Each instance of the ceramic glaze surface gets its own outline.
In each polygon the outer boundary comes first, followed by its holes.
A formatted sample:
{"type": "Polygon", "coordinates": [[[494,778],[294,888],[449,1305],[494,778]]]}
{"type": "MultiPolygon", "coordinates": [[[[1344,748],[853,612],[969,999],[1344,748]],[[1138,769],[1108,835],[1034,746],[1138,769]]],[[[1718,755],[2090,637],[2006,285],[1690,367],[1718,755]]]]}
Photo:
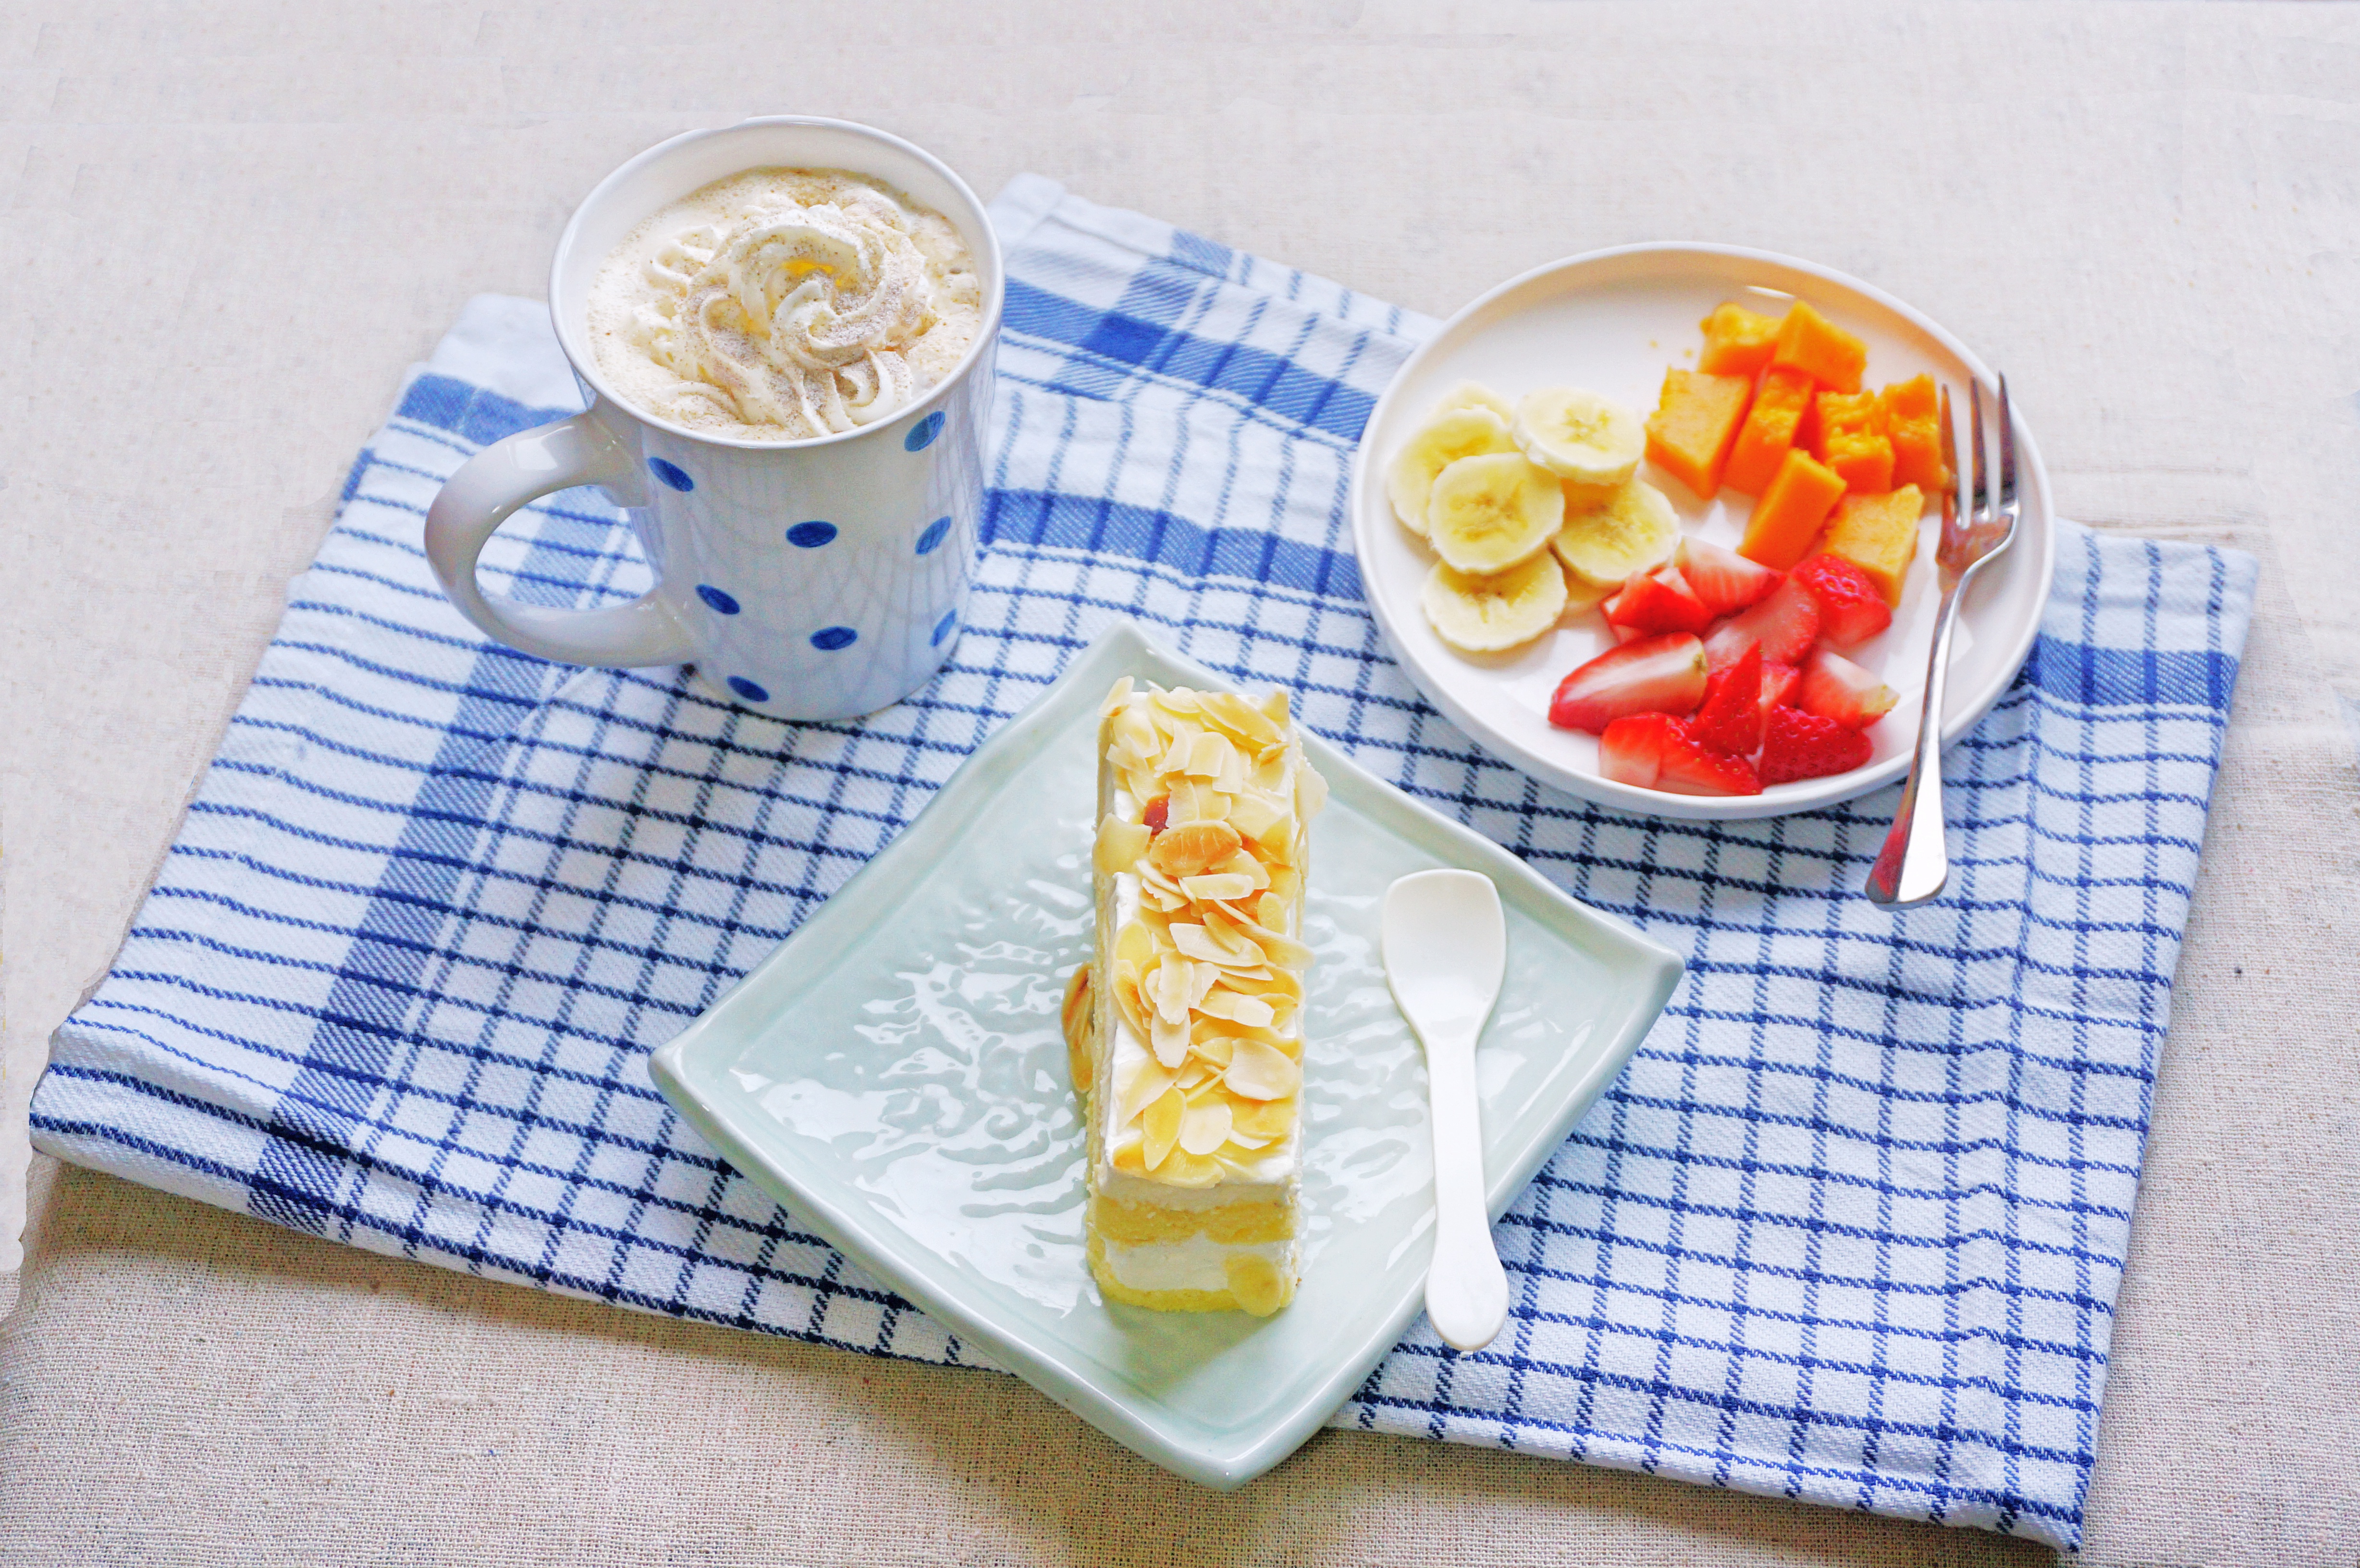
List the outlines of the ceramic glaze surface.
{"type": "Polygon", "coordinates": [[[1102,1302],[1082,1258],[1083,1137],[1057,1022],[1063,984],[1092,943],[1089,867],[1100,699],[1117,673],[1192,686],[1229,683],[1162,653],[1126,626],[1092,647],[1050,693],[974,756],[912,826],[728,996],[652,1059],[654,1081],[722,1152],[865,1265],[1060,1402],[1161,1463],[1214,1485],[1235,1485],[1284,1456],[1340,1402],[1416,1314],[1430,1244],[1431,1165],[1423,1056],[1389,996],[1377,946],[1381,899],[1397,877],[1446,865],[1482,871],[1500,886],[1509,930],[1508,981],[1478,1056],[1492,1211],[1503,1207],[1612,1077],[1668,996],[1678,964],[1668,953],[1568,898],[1501,850],[1371,778],[1313,735],[1306,747],[1332,790],[1312,830],[1305,938],[1315,952],[1306,1004],[1306,1272],[1295,1303],[1273,1318],[1148,1312],[1102,1302]]]}

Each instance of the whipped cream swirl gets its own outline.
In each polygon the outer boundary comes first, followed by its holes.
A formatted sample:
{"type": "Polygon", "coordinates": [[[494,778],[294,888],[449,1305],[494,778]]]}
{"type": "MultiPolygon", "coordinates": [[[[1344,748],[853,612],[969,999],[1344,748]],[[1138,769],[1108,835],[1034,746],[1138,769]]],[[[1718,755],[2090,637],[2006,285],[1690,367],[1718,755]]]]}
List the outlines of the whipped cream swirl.
{"type": "Polygon", "coordinates": [[[777,439],[799,439],[855,430],[904,408],[954,365],[973,336],[980,289],[956,232],[945,220],[855,177],[807,171],[756,171],[707,188],[654,219],[621,334],[645,359],[671,373],[661,387],[647,387],[653,412],[697,426],[744,425],[777,439]],[[716,191],[702,219],[675,228],[668,223],[716,191]]]}

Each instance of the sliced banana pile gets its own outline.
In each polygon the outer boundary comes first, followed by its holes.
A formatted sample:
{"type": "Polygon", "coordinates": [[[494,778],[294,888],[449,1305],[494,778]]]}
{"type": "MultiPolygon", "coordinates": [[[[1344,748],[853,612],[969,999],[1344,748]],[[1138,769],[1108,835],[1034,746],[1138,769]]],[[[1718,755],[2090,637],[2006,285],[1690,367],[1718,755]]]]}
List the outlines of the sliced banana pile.
{"type": "Polygon", "coordinates": [[[1430,543],[1438,558],[1422,590],[1421,605],[1438,637],[1465,652],[1495,652],[1518,646],[1549,631],[1568,610],[1587,611],[1615,591],[1629,575],[1666,561],[1678,542],[1677,517],[1665,495],[1634,477],[1644,445],[1644,426],[1631,411],[1594,394],[1570,387],[1546,387],[1526,394],[1513,406],[1480,384],[1466,381],[1449,389],[1385,470],[1389,497],[1403,525],[1430,543]]]}

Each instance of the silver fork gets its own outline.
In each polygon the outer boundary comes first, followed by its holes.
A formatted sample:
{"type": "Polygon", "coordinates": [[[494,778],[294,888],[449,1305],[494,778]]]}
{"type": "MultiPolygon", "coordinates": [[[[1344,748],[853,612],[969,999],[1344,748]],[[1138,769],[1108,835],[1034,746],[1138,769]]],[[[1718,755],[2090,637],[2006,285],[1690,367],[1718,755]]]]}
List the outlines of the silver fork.
{"type": "Polygon", "coordinates": [[[1973,492],[1965,524],[1960,522],[1965,472],[1958,467],[1948,385],[1941,389],[1939,419],[1942,448],[1954,463],[1954,483],[1942,497],[1942,527],[1938,556],[1941,591],[1915,751],[1896,814],[1865,884],[1865,895],[1879,905],[1909,906],[1931,900],[1942,891],[1949,876],[1940,781],[1941,720],[1953,629],[1961,594],[1977,572],[2012,544],[2020,515],[2011,414],[2005,376],[1997,384],[1999,493],[1995,506],[1987,484],[1981,385],[1971,382],[1973,492]]]}

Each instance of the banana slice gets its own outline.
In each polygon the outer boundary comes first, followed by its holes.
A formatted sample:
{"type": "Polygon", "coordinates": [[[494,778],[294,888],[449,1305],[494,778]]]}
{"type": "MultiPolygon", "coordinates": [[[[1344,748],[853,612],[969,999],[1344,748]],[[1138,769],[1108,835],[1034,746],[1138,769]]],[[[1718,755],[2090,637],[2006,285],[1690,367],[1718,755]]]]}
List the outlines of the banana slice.
{"type": "Polygon", "coordinates": [[[1439,411],[1408,438],[1387,469],[1386,481],[1389,498],[1404,527],[1422,537],[1426,535],[1429,495],[1437,476],[1450,463],[1469,456],[1518,452],[1505,417],[1484,408],[1463,407],[1439,411]]]}
{"type": "Polygon", "coordinates": [[[1468,380],[1458,383],[1443,395],[1435,407],[1434,417],[1462,408],[1482,408],[1496,414],[1505,425],[1511,423],[1514,417],[1513,408],[1503,398],[1479,382],[1468,380]]]}
{"type": "Polygon", "coordinates": [[[1633,572],[1653,569],[1671,557],[1680,539],[1678,516],[1663,493],[1643,481],[1630,480],[1601,495],[1574,495],[1569,485],[1563,525],[1551,542],[1557,554],[1572,573],[1592,586],[1611,593],[1633,572]]]}
{"type": "Polygon", "coordinates": [[[1593,609],[1618,592],[1621,584],[1601,584],[1594,583],[1574,572],[1571,568],[1561,568],[1568,593],[1566,613],[1573,615],[1584,614],[1593,609]]]}
{"type": "Polygon", "coordinates": [[[1633,476],[1644,448],[1645,427],[1633,413],[1598,395],[1573,387],[1545,387],[1523,396],[1516,407],[1512,425],[1513,437],[1529,460],[1579,485],[1599,486],[1617,485],[1633,476]]]}
{"type": "Polygon", "coordinates": [[[1468,652],[1492,652],[1513,648],[1542,635],[1556,625],[1568,602],[1564,573],[1545,551],[1500,573],[1486,575],[1461,573],[1440,561],[1434,564],[1422,588],[1421,604],[1429,622],[1444,642],[1468,652]]]}
{"type": "Polygon", "coordinates": [[[1520,453],[1505,452],[1464,457],[1445,467],[1432,485],[1426,514],[1428,538],[1444,561],[1463,573],[1500,572],[1543,551],[1562,525],[1566,503],[1563,486],[1554,474],[1529,463],[1520,453]]]}

